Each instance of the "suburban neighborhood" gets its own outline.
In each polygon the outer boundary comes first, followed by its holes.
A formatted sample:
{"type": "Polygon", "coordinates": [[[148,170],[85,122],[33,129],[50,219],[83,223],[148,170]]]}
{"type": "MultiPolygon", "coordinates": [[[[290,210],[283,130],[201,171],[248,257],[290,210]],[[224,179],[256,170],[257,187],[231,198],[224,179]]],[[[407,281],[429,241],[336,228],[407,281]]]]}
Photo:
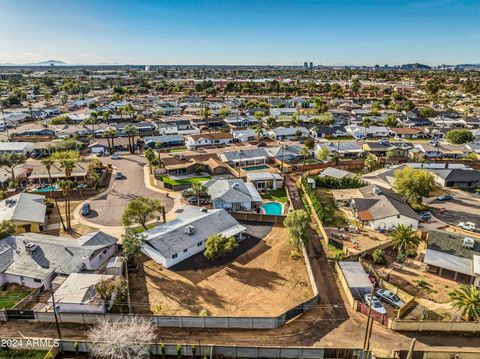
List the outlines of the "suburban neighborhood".
{"type": "Polygon", "coordinates": [[[46,63],[0,66],[0,358],[311,358],[480,359],[480,68],[472,65],[320,65],[309,61],[296,66],[230,65],[68,65],[52,59],[46,63]],[[21,346],[29,337],[56,340],[46,348],[21,346]]]}

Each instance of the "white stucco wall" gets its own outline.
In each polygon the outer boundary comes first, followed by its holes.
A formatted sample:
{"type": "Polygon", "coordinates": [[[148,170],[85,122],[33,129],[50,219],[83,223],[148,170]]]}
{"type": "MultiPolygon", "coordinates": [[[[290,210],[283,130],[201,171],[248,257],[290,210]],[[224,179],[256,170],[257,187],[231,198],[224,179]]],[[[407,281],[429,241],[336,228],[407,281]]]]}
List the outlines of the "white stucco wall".
{"type": "Polygon", "coordinates": [[[400,215],[400,219],[395,216],[389,217],[369,222],[370,226],[375,229],[381,229],[385,228],[387,229],[391,229],[399,225],[403,225],[412,226],[413,229],[417,229],[418,225],[418,220],[404,216],[400,215]]]}

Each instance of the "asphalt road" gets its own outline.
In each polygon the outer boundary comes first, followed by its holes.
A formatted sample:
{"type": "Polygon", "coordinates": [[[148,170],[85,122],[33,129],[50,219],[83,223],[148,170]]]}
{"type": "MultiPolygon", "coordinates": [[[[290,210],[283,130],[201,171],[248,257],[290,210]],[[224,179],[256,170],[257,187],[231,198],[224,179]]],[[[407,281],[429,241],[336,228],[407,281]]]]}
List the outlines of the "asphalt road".
{"type": "Polygon", "coordinates": [[[475,223],[478,229],[480,226],[480,196],[462,191],[458,190],[452,190],[448,191],[454,196],[454,199],[449,201],[439,201],[435,198],[429,198],[426,202],[430,208],[431,213],[440,220],[452,225],[458,225],[459,222],[465,222],[467,221],[475,223]],[[442,208],[446,209],[442,214],[441,210],[442,208]]]}
{"type": "Polygon", "coordinates": [[[145,164],[145,160],[142,156],[136,155],[127,155],[118,160],[113,160],[108,157],[99,158],[106,164],[112,164],[112,166],[124,175],[123,179],[117,180],[112,176],[110,187],[105,193],[96,199],[87,201],[91,207],[91,211],[90,215],[85,217],[91,222],[100,225],[111,226],[117,226],[121,225],[121,218],[124,210],[130,201],[141,196],[160,200],[165,206],[166,213],[173,207],[173,200],[160,193],[152,191],[146,188],[144,182],[143,168],[145,164]]]}

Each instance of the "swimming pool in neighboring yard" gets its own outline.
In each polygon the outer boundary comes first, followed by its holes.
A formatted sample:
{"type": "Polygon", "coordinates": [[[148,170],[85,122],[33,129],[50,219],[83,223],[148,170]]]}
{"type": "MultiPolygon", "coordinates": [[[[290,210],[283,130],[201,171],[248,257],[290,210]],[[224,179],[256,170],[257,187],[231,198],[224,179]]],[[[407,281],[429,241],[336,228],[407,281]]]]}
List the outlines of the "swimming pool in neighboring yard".
{"type": "Polygon", "coordinates": [[[42,193],[46,192],[57,191],[60,189],[58,186],[46,186],[48,187],[44,187],[36,190],[33,192],[38,192],[42,193]]]}
{"type": "Polygon", "coordinates": [[[265,214],[270,215],[282,215],[283,213],[283,206],[281,203],[277,202],[267,202],[269,203],[262,204],[261,207],[265,214]]]}
{"type": "Polygon", "coordinates": [[[244,167],[243,170],[248,172],[250,171],[265,170],[270,168],[269,166],[265,165],[258,165],[256,166],[244,167]]]}

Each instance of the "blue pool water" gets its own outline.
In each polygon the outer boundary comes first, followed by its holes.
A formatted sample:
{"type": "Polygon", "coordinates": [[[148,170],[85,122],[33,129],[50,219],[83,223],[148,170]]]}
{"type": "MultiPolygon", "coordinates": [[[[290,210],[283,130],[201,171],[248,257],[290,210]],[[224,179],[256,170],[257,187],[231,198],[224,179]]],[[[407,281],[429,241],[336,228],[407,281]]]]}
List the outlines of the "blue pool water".
{"type": "Polygon", "coordinates": [[[258,165],[256,166],[252,166],[243,168],[243,170],[248,172],[249,171],[253,171],[260,170],[269,169],[269,166],[265,165],[258,165]]]}
{"type": "Polygon", "coordinates": [[[262,205],[261,206],[262,209],[264,210],[265,214],[272,215],[282,215],[283,209],[283,205],[277,202],[270,202],[262,205]]]}
{"type": "Polygon", "coordinates": [[[33,192],[42,192],[40,193],[46,192],[55,191],[59,190],[59,187],[55,186],[47,186],[49,187],[45,187],[40,189],[38,189],[33,192]]]}

